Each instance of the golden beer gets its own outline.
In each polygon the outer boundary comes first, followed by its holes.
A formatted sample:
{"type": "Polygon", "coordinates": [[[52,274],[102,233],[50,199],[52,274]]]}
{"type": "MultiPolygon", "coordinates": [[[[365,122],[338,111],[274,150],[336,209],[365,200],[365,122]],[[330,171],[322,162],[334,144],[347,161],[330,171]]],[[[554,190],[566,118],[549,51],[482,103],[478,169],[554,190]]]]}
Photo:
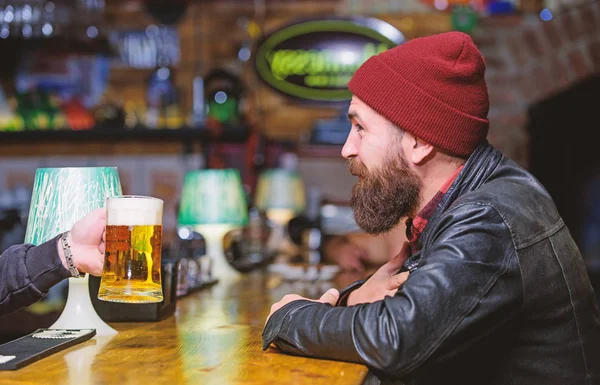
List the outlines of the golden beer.
{"type": "Polygon", "coordinates": [[[102,300],[116,302],[138,303],[159,302],[163,300],[161,277],[162,219],[163,200],[147,197],[125,196],[107,199],[107,218],[104,266],[98,296],[102,300]]]}

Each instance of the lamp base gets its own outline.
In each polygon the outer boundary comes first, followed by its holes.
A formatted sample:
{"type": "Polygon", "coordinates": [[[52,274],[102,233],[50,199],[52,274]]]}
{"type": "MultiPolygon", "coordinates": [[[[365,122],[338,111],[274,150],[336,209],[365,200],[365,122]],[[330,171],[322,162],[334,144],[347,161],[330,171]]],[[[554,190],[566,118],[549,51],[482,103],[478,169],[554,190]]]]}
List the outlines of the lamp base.
{"type": "Polygon", "coordinates": [[[211,276],[220,280],[235,279],[241,277],[241,273],[231,266],[231,265],[225,256],[223,248],[223,237],[232,227],[228,225],[199,225],[195,228],[204,238],[206,246],[206,254],[210,257],[212,262],[211,271],[211,276]]]}
{"type": "Polygon", "coordinates": [[[57,321],[49,327],[52,329],[96,329],[96,336],[108,336],[117,334],[118,332],[103,321],[96,312],[92,304],[88,288],[89,274],[82,278],[70,278],[67,301],[64,309],[57,321]]]}
{"type": "Polygon", "coordinates": [[[274,255],[276,260],[288,261],[293,257],[300,254],[300,247],[294,243],[289,236],[287,231],[286,224],[276,222],[272,222],[271,227],[271,232],[266,245],[267,250],[274,255]]]}

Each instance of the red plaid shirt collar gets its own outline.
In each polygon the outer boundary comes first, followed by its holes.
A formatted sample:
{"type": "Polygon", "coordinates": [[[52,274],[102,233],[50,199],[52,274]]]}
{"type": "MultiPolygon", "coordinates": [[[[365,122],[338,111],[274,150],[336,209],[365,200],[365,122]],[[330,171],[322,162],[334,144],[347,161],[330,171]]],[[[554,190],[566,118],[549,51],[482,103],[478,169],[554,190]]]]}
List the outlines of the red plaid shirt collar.
{"type": "Polygon", "coordinates": [[[441,201],[443,197],[460,173],[463,168],[462,164],[450,178],[446,181],[435,195],[419,213],[415,218],[408,218],[406,222],[406,232],[407,238],[410,244],[411,254],[415,253],[419,250],[418,241],[427,224],[429,219],[441,201]]]}

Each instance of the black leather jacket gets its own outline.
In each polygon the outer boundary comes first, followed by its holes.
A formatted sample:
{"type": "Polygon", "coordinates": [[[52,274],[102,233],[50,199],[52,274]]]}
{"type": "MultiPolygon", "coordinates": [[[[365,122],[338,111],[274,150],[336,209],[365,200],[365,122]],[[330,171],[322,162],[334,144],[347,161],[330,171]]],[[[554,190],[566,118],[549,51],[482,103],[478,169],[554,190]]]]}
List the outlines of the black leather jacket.
{"type": "Polygon", "coordinates": [[[347,307],[336,307],[302,300],[291,302],[272,315],[263,332],[264,349],[273,343],[281,350],[289,353],[365,364],[384,382],[403,382],[417,385],[432,384],[505,384],[582,385],[600,384],[600,312],[580,253],[548,193],[534,177],[486,143],[474,152],[430,219],[420,239],[421,251],[410,257],[406,265],[418,265],[395,296],[373,303],[347,307]]]}

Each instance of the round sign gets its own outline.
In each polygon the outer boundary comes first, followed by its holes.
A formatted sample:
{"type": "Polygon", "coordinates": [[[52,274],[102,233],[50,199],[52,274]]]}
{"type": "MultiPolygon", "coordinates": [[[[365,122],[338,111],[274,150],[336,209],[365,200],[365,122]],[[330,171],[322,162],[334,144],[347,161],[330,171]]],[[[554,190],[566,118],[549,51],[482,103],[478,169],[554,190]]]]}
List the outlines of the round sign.
{"type": "Polygon", "coordinates": [[[346,86],[354,72],[370,57],[404,42],[405,38],[401,32],[389,24],[380,20],[371,18],[354,18],[350,19],[331,19],[309,20],[293,24],[280,29],[265,37],[260,43],[256,51],[256,69],[261,79],[274,89],[286,95],[309,101],[327,101],[331,102],[346,101],[352,97],[346,86]]]}

